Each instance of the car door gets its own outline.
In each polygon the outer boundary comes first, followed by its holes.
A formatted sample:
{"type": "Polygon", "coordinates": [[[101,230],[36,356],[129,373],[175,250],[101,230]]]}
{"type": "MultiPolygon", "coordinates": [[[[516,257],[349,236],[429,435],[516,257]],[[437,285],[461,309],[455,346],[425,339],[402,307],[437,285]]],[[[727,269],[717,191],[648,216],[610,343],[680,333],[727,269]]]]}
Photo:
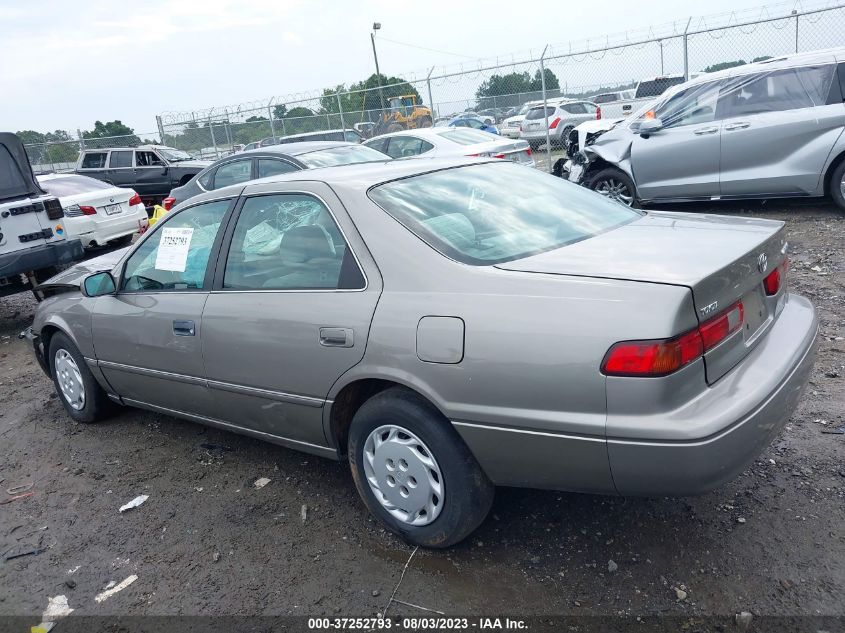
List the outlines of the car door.
{"type": "Polygon", "coordinates": [[[299,444],[326,445],[322,422],[322,408],[330,388],[341,375],[361,360],[366,346],[370,324],[381,289],[381,277],[335,193],[325,184],[299,182],[268,185],[268,193],[245,198],[227,233],[214,284],[203,314],[203,352],[208,377],[220,417],[229,422],[299,444]]]}
{"type": "Polygon", "coordinates": [[[141,241],[122,266],[118,278],[118,292],[98,298],[93,310],[92,325],[95,351],[99,365],[114,391],[129,403],[212,417],[215,409],[206,383],[202,352],[203,331],[201,317],[211,284],[216,251],[222,236],[221,228],[232,205],[231,198],[197,204],[165,217],[156,228],[141,241]]]}
{"type": "Polygon", "coordinates": [[[116,186],[123,187],[131,187],[134,181],[133,160],[133,151],[131,150],[111,150],[108,160],[108,166],[106,172],[106,180],[116,186]]]}
{"type": "Polygon", "coordinates": [[[152,150],[135,150],[134,163],[134,184],[130,185],[141,195],[167,195],[171,188],[169,168],[165,160],[152,150]]]}
{"type": "Polygon", "coordinates": [[[831,63],[777,70],[737,78],[720,99],[720,109],[724,111],[722,126],[720,183],[722,195],[726,197],[741,196],[807,194],[815,191],[831,150],[845,123],[845,110],[837,87],[835,98],[830,99],[831,87],[836,79],[835,66],[831,57],[831,63]]]}
{"type": "Polygon", "coordinates": [[[720,124],[716,113],[721,81],[695,85],[673,95],[642,117],[660,119],[664,128],[645,137],[636,133],[639,121],[632,122],[630,129],[632,135],[631,154],[631,168],[639,198],[647,200],[658,200],[668,198],[705,198],[719,195],[720,124]]]}

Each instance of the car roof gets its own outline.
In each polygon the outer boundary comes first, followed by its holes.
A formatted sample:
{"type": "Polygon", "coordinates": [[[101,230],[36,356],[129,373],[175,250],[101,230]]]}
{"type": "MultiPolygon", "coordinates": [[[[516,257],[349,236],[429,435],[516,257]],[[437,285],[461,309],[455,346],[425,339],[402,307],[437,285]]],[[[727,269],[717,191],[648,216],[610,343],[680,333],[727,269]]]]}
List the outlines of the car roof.
{"type": "Polygon", "coordinates": [[[253,149],[241,152],[237,155],[243,155],[263,153],[295,156],[323,149],[329,149],[337,147],[360,145],[358,143],[342,141],[302,141],[304,142],[285,143],[267,146],[253,149]]]}
{"type": "Polygon", "coordinates": [[[441,126],[439,127],[419,128],[411,130],[402,130],[395,132],[387,133],[376,136],[370,139],[365,140],[362,144],[366,145],[371,142],[379,139],[397,136],[410,136],[427,137],[442,136],[445,132],[452,131],[452,128],[445,126],[441,126]]]}

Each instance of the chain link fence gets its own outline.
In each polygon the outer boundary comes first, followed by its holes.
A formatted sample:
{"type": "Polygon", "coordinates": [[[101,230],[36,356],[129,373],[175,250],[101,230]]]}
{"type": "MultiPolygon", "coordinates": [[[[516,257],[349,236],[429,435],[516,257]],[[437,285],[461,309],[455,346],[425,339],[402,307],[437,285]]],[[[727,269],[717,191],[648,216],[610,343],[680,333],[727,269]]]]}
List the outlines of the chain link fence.
{"type": "MultiPolygon", "coordinates": [[[[189,112],[168,112],[156,117],[162,142],[205,158],[214,158],[249,147],[274,144],[280,139],[306,133],[331,132],[330,138],[368,137],[391,131],[442,124],[467,113],[475,113],[505,136],[520,138],[519,119],[529,106],[565,99],[599,102],[606,116],[618,116],[615,106],[631,100],[639,83],[660,78],[678,82],[701,73],[786,54],[845,45],[845,4],[805,2],[765,6],[761,8],[685,20],[563,45],[550,45],[522,59],[498,60],[453,68],[431,68],[425,76],[411,74],[390,84],[351,90],[343,86],[232,106],[189,112]]],[[[539,167],[549,170],[561,148],[541,143],[534,152],[539,167]]]]}
{"type": "Polygon", "coordinates": [[[76,138],[66,138],[24,145],[29,159],[36,176],[51,173],[66,173],[74,170],[80,154],[83,149],[97,149],[117,147],[135,147],[147,144],[160,144],[160,138],[158,132],[106,137],[86,138],[81,131],[77,131],[76,138]]]}

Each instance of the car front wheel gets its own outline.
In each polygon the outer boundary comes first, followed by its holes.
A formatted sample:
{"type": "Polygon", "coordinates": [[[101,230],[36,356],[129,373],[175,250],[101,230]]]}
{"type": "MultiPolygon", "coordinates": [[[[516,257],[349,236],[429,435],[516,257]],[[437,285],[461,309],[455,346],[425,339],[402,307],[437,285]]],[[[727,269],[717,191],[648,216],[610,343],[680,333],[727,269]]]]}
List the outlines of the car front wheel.
{"type": "Polygon", "coordinates": [[[56,333],[51,337],[49,347],[49,359],[51,374],[59,398],[69,415],[77,422],[91,423],[100,421],[113,412],[114,406],[89,369],[82,355],[72,341],[63,333],[56,333]]]}
{"type": "Polygon", "coordinates": [[[636,198],[636,192],[634,184],[628,175],[616,168],[606,168],[598,172],[591,178],[589,188],[606,197],[631,207],[638,208],[640,206],[636,198]]]}
{"type": "Polygon", "coordinates": [[[838,206],[841,211],[845,209],[845,161],[842,161],[833,172],[830,179],[829,189],[829,193],[834,203],[838,206]]]}
{"type": "Polygon", "coordinates": [[[382,392],[364,403],[354,416],[349,433],[349,461],[356,488],[370,511],[390,530],[411,544],[434,548],[448,547],[461,541],[477,528],[487,516],[493,500],[494,487],[451,424],[429,403],[419,395],[398,386],[382,392]]]}

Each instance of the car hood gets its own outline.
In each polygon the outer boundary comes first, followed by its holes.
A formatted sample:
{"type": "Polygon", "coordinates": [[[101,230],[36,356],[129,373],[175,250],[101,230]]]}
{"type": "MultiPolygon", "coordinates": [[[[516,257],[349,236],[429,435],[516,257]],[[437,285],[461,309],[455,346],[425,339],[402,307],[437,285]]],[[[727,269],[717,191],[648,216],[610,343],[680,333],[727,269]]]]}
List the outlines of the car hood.
{"type": "Polygon", "coordinates": [[[38,286],[40,290],[64,288],[69,289],[80,288],[83,281],[87,276],[97,272],[111,271],[131,247],[121,248],[97,257],[80,262],[54,276],[38,286]]]}
{"type": "Polygon", "coordinates": [[[784,256],[786,245],[783,232],[784,223],[779,221],[700,214],[665,212],[653,212],[628,224],[576,243],[541,254],[496,265],[502,269],[524,272],[580,276],[677,285],[692,288],[696,305],[700,308],[715,302],[720,306],[728,306],[739,288],[763,276],[757,269],[758,257],[765,252],[771,271],[784,256]]]}

